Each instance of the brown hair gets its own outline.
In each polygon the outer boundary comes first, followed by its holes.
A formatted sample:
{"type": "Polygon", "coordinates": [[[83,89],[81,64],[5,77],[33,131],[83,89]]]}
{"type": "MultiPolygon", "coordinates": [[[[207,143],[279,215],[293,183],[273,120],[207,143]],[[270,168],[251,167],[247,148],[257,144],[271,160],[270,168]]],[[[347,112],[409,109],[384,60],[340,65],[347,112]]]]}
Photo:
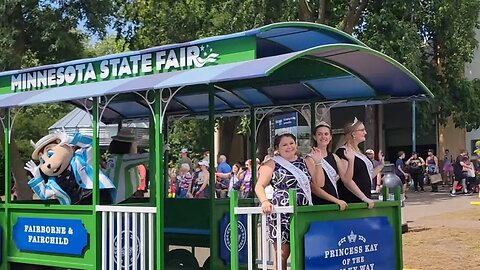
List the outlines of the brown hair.
{"type": "MultiPolygon", "coordinates": [[[[331,127],[327,124],[320,124],[316,126],[312,135],[312,143],[313,147],[317,147],[318,145],[318,144],[315,138],[317,130],[322,127],[325,127],[329,129],[330,135],[331,136],[333,136],[331,127]]],[[[331,150],[332,146],[332,139],[327,146],[327,149],[328,151],[331,150]]]]}
{"type": "Polygon", "coordinates": [[[282,138],[287,137],[288,137],[292,138],[295,142],[296,144],[296,138],[293,134],[289,133],[283,133],[285,134],[277,135],[275,136],[274,143],[274,148],[278,150],[279,146],[279,144],[282,138]]]}
{"type": "Polygon", "coordinates": [[[360,150],[357,145],[353,145],[351,142],[353,139],[353,132],[355,132],[358,128],[359,126],[363,124],[363,122],[359,120],[355,121],[357,122],[349,122],[345,124],[344,129],[344,134],[342,138],[341,138],[339,142],[340,142],[339,146],[336,148],[339,148],[344,145],[348,143],[349,143],[354,151],[359,152],[360,152],[360,150]]]}

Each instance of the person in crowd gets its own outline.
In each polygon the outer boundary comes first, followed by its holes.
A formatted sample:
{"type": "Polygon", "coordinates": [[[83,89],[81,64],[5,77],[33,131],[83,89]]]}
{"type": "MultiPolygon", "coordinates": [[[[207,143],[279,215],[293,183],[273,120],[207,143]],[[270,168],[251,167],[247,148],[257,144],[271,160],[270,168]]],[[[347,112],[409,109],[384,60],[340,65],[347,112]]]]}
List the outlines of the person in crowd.
{"type": "Polygon", "coordinates": [[[141,184],[141,177],[138,169],[138,165],[146,163],[149,157],[149,153],[145,153],[139,154],[137,148],[136,140],[134,130],[130,128],[123,128],[113,137],[108,149],[109,156],[108,156],[106,168],[105,172],[113,182],[117,189],[117,193],[115,202],[121,202],[132,196],[141,184]]]}
{"type": "Polygon", "coordinates": [[[348,165],[348,157],[345,155],[349,148],[353,151],[354,155],[353,180],[360,190],[361,194],[353,194],[345,185],[343,179],[338,184],[338,188],[339,198],[349,203],[366,202],[369,208],[373,207],[375,203],[371,199],[371,179],[375,176],[380,173],[384,165],[384,158],[383,153],[379,150],[378,157],[380,162],[380,166],[374,167],[371,161],[364,155],[363,155],[358,146],[361,143],[365,141],[367,132],[363,123],[356,118],[355,118],[353,122],[346,124],[344,128],[344,136],[342,141],[341,139],[342,146],[336,150],[336,154],[341,158],[346,168],[348,165]]]}
{"type": "Polygon", "coordinates": [[[176,199],[177,198],[190,198],[194,196],[191,193],[192,180],[191,169],[187,163],[182,163],[178,172],[176,181],[177,181],[176,199]]]}
{"type": "Polygon", "coordinates": [[[468,169],[465,163],[465,158],[469,159],[468,158],[468,154],[466,150],[462,149],[456,159],[453,165],[454,173],[454,179],[450,195],[452,196],[456,196],[457,187],[459,183],[462,185],[457,188],[461,191],[463,187],[464,192],[465,191],[467,190],[466,183],[467,171],[468,169]]]}
{"type": "Polygon", "coordinates": [[[418,189],[420,186],[420,192],[424,192],[424,182],[423,177],[424,179],[423,167],[425,164],[425,160],[424,162],[423,158],[419,157],[417,152],[413,151],[415,152],[412,152],[412,156],[406,161],[406,165],[410,166],[409,167],[409,172],[414,183],[414,191],[417,192],[419,191],[418,189]]]}
{"type": "Polygon", "coordinates": [[[202,156],[202,160],[207,162],[208,164],[210,161],[210,156],[209,151],[205,151],[202,156]]]}
{"type": "Polygon", "coordinates": [[[138,187],[136,192],[135,193],[135,197],[142,198],[143,198],[145,194],[147,191],[147,170],[145,165],[141,164],[137,166],[137,168],[139,175],[140,179],[139,183],[139,187],[138,187]]]}
{"type": "Polygon", "coordinates": [[[178,164],[179,168],[180,168],[182,164],[188,164],[190,169],[193,169],[193,163],[189,156],[188,155],[188,149],[186,148],[182,148],[180,152],[180,159],[178,164]]]}
{"type": "Polygon", "coordinates": [[[217,172],[215,173],[216,179],[215,190],[216,188],[216,194],[217,198],[225,198],[227,194],[232,170],[231,166],[227,163],[227,159],[225,155],[220,155],[218,158],[218,163],[217,172]]]}
{"type": "MultiPolygon", "coordinates": [[[[428,154],[426,160],[425,158],[426,164],[426,172],[428,176],[431,176],[439,173],[439,163],[438,159],[434,154],[433,149],[428,149],[428,154]]],[[[431,183],[432,190],[430,191],[434,192],[438,192],[438,183],[431,183]]]]}
{"type": "MultiPolygon", "coordinates": [[[[256,194],[261,203],[263,213],[267,214],[268,230],[269,241],[273,243],[277,241],[277,236],[281,237],[281,261],[283,270],[287,270],[287,260],[290,254],[289,244],[290,240],[290,215],[286,214],[281,214],[281,231],[277,232],[277,219],[276,214],[271,214],[275,206],[284,206],[288,205],[289,199],[288,189],[296,189],[296,201],[299,206],[312,205],[310,183],[313,175],[315,182],[322,186],[324,181],[323,171],[319,162],[315,164],[313,160],[321,160],[320,154],[317,150],[312,153],[313,159],[307,159],[296,155],[297,150],[296,137],[290,133],[286,133],[275,137],[274,146],[279,152],[279,156],[274,157],[261,166],[258,180],[255,189],[256,194]],[[266,197],[265,188],[271,183],[274,190],[272,199],[270,200],[266,197]]],[[[276,258],[274,261],[274,269],[279,269],[276,265],[276,258]]],[[[274,250],[278,246],[274,244],[274,250]]]]}
{"type": "MultiPolygon", "coordinates": [[[[381,174],[381,173],[376,174],[371,180],[371,190],[376,192],[377,193],[381,192],[380,191],[382,181],[381,174]]],[[[379,161],[375,159],[375,151],[372,149],[367,149],[365,152],[366,155],[372,163],[374,168],[380,165],[380,163],[379,161]]]]}
{"type": "MultiPolygon", "coordinates": [[[[245,172],[243,175],[241,192],[240,193],[240,197],[243,198],[248,198],[251,191],[252,171],[252,161],[253,160],[249,159],[245,162],[245,166],[244,170],[245,172]]],[[[258,175],[258,170],[259,162],[257,162],[257,173],[258,175]]],[[[258,158],[257,161],[259,161],[258,158]]]]}
{"type": "Polygon", "coordinates": [[[235,190],[240,193],[243,183],[244,173],[245,173],[240,163],[235,163],[232,167],[232,171],[230,177],[229,183],[228,192],[230,195],[230,191],[235,190]]]}
{"type": "Polygon", "coordinates": [[[177,176],[177,172],[175,168],[173,168],[167,173],[169,174],[168,185],[167,197],[170,198],[174,198],[176,197],[177,185],[177,180],[176,182],[177,176]]]}
{"type": "MultiPolygon", "coordinates": [[[[339,211],[343,211],[347,207],[347,203],[339,198],[337,190],[337,181],[341,180],[345,182],[346,187],[354,193],[361,197],[361,191],[352,180],[353,172],[353,167],[354,157],[353,152],[350,148],[346,149],[345,154],[348,160],[347,167],[337,155],[331,152],[332,134],[330,125],[322,121],[316,127],[313,134],[313,146],[312,151],[316,151],[320,153],[321,160],[314,160],[315,163],[321,162],[325,179],[323,187],[314,181],[313,180],[311,185],[312,193],[312,200],[315,205],[336,203],[339,207],[339,211]]],[[[306,157],[312,158],[310,154],[306,157]]]]}
{"type": "Polygon", "coordinates": [[[476,174],[474,164],[468,156],[465,160],[465,165],[467,173],[466,182],[467,192],[464,193],[468,194],[473,193],[474,189],[474,188],[476,185],[476,174]]]}
{"type": "Polygon", "coordinates": [[[194,181],[192,188],[192,196],[195,198],[208,198],[208,189],[207,189],[209,182],[209,170],[208,172],[209,163],[204,160],[202,160],[198,162],[198,163],[200,170],[197,177],[194,181]]]}
{"type": "Polygon", "coordinates": [[[405,160],[405,152],[403,151],[399,151],[398,153],[398,157],[395,163],[395,173],[400,179],[402,183],[402,190],[405,194],[407,190],[407,184],[408,174],[405,169],[404,158],[405,160]]]}
{"type": "Polygon", "coordinates": [[[442,168],[443,174],[443,185],[446,185],[452,183],[453,171],[453,158],[449,151],[449,149],[445,149],[444,154],[443,164],[442,168]]]}

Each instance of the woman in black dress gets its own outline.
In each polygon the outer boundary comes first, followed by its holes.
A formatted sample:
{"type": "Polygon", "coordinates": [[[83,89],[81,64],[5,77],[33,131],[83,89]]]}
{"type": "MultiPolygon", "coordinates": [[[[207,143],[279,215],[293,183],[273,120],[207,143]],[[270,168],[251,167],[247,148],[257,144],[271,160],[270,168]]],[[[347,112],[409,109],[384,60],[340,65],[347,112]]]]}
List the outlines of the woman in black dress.
{"type": "MultiPolygon", "coordinates": [[[[352,180],[354,156],[352,151],[348,148],[344,151],[348,161],[346,166],[338,156],[331,152],[332,131],[330,125],[323,121],[316,126],[313,135],[313,146],[312,151],[318,151],[322,160],[314,160],[315,163],[321,162],[325,177],[324,185],[315,181],[315,179],[312,180],[312,200],[314,205],[335,203],[339,205],[340,212],[342,211],[347,207],[347,203],[343,200],[339,198],[337,188],[337,181],[341,179],[346,182],[346,186],[354,192],[361,193],[361,192],[352,180]],[[343,179],[351,179],[348,181],[343,179]]],[[[313,158],[310,154],[308,157],[313,158]]]]}
{"type": "Polygon", "coordinates": [[[373,208],[374,204],[373,200],[371,200],[371,179],[381,171],[384,165],[384,157],[382,151],[378,151],[378,159],[381,164],[374,168],[372,163],[359,149],[358,145],[365,141],[365,137],[367,133],[363,123],[355,118],[353,123],[349,123],[345,125],[344,130],[343,146],[337,149],[336,153],[345,165],[346,166],[348,162],[348,158],[346,156],[347,149],[351,149],[355,157],[354,160],[353,175],[352,179],[360,191],[347,187],[345,183],[350,183],[349,179],[343,179],[337,184],[339,198],[349,203],[367,202],[369,208],[373,208]]]}

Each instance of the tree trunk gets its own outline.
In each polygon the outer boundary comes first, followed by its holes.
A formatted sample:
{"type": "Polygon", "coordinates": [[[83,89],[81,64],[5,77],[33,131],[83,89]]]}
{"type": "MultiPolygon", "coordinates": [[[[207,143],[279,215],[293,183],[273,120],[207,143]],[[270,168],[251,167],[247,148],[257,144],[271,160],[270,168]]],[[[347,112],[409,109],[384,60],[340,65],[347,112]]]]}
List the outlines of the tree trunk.
{"type": "Polygon", "coordinates": [[[317,19],[317,23],[325,24],[326,18],[326,0],[320,0],[319,2],[318,15],[317,19]]]}
{"type": "Polygon", "coordinates": [[[350,34],[353,33],[353,29],[358,23],[363,11],[367,8],[368,0],[350,0],[348,7],[347,12],[342,21],[339,28],[343,31],[350,34]]]}
{"type": "Polygon", "coordinates": [[[300,0],[299,3],[299,19],[302,21],[313,22],[314,20],[314,15],[310,6],[307,0],[300,0]]]}

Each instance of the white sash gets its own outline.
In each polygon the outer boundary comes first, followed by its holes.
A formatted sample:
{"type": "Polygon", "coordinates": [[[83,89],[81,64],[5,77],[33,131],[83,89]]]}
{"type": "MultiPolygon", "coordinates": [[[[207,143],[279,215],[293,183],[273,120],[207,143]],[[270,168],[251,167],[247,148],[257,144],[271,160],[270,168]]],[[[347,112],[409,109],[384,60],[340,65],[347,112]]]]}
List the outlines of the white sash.
{"type": "Polygon", "coordinates": [[[322,166],[334,188],[335,188],[336,196],[338,198],[337,182],[337,178],[338,176],[337,172],[326,160],[322,158],[321,161],[322,166]]]}
{"type": "Polygon", "coordinates": [[[372,161],[369,160],[365,155],[354,152],[355,156],[359,158],[364,162],[366,166],[371,180],[374,176],[374,170],[372,161]]]}
{"type": "Polygon", "coordinates": [[[310,182],[306,174],[290,162],[280,156],[274,156],[272,159],[280,165],[286,169],[296,178],[298,183],[300,187],[304,192],[307,199],[309,205],[314,205],[312,204],[311,191],[310,182]]]}

